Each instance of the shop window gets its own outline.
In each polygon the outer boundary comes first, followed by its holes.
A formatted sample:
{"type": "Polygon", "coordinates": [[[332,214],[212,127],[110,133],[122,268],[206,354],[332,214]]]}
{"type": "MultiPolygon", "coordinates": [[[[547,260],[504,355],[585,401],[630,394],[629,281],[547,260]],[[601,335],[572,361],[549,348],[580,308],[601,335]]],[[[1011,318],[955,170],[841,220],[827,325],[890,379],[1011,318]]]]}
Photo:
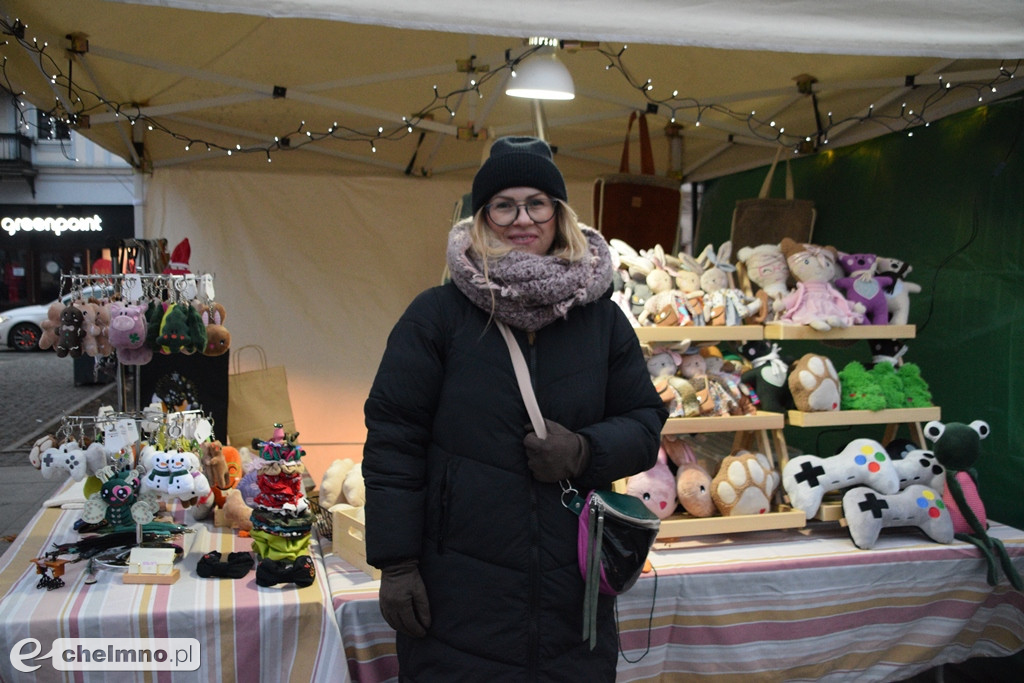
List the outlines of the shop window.
{"type": "Polygon", "coordinates": [[[48,112],[40,110],[36,110],[37,126],[37,139],[41,141],[54,140],[70,140],[71,136],[70,129],[67,123],[54,117],[48,112]]]}

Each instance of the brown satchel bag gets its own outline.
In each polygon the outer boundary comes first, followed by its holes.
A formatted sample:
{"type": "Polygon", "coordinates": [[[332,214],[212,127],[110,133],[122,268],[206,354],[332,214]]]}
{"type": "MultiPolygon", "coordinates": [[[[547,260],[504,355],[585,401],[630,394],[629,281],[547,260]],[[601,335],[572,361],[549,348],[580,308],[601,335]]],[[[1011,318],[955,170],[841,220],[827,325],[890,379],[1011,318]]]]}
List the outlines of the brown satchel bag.
{"type": "Polygon", "coordinates": [[[660,244],[667,252],[674,253],[678,248],[679,218],[681,199],[681,183],[676,179],[655,175],[653,156],[645,113],[639,113],[640,174],[629,173],[629,150],[631,129],[639,114],[635,111],[630,115],[618,173],[599,176],[594,183],[593,199],[595,227],[607,239],[618,238],[636,249],[648,249],[660,244]]]}
{"type": "Polygon", "coordinates": [[[794,186],[788,159],[786,163],[786,198],[770,198],[769,194],[775,170],[782,152],[780,147],[756,198],[737,201],[734,211],[730,238],[734,253],[738,253],[741,248],[780,243],[785,236],[799,243],[811,243],[816,214],[814,201],[794,199],[794,186]]]}

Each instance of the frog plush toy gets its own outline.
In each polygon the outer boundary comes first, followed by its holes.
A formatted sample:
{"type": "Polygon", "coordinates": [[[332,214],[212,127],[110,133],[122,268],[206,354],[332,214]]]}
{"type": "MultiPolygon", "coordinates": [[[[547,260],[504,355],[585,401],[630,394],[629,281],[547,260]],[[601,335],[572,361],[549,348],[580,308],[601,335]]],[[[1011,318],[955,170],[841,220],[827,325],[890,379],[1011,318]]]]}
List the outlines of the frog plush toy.
{"type": "Polygon", "coordinates": [[[954,422],[947,424],[937,421],[928,422],[924,428],[924,436],[932,441],[935,458],[946,468],[946,479],[943,500],[951,515],[956,539],[975,545],[983,555],[988,565],[987,583],[994,586],[998,583],[997,562],[1014,588],[1024,591],[1024,584],[1001,541],[987,534],[988,525],[984,505],[977,490],[977,476],[973,467],[980,454],[980,441],[988,436],[990,429],[988,424],[980,419],[968,424],[954,422]]]}

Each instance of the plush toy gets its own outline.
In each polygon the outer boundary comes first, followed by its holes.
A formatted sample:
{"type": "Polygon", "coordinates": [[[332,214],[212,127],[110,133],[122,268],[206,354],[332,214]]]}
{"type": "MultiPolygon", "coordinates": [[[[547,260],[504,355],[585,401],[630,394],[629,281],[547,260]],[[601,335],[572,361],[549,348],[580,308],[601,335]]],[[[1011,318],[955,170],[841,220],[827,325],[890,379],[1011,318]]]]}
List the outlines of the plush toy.
{"type": "Polygon", "coordinates": [[[106,300],[97,302],[97,314],[95,320],[95,326],[94,335],[96,343],[96,357],[105,357],[110,356],[114,351],[109,339],[110,313],[110,304],[106,300]]]}
{"type": "Polygon", "coordinates": [[[222,355],[230,348],[231,334],[223,324],[226,317],[226,312],[222,304],[212,303],[200,309],[206,332],[207,342],[202,354],[213,357],[222,355]]]}
{"type": "Polygon", "coordinates": [[[903,407],[910,408],[933,406],[931,393],[928,384],[921,375],[920,367],[914,363],[908,362],[903,364],[898,368],[897,373],[901,381],[904,401],[903,407]]]}
{"type": "Polygon", "coordinates": [[[60,339],[61,314],[65,307],[61,301],[57,300],[50,304],[47,314],[47,319],[40,323],[42,331],[38,344],[40,349],[46,350],[54,347],[60,339]]]}
{"type": "Polygon", "coordinates": [[[342,485],[342,493],[347,503],[356,507],[361,507],[365,505],[366,495],[365,483],[362,471],[362,467],[361,463],[356,463],[352,469],[347,474],[342,485]]]}
{"type": "Polygon", "coordinates": [[[684,252],[680,252],[674,265],[676,290],[680,292],[683,298],[683,303],[687,312],[687,316],[693,325],[705,325],[704,297],[705,293],[701,286],[701,279],[704,269],[694,257],[684,252]]]}
{"type": "Polygon", "coordinates": [[[648,370],[655,388],[665,403],[671,417],[688,417],[700,415],[700,408],[696,391],[688,381],[676,375],[682,360],[682,352],[688,348],[688,341],[683,343],[663,346],[644,347],[648,370]]]}
{"type": "Polygon", "coordinates": [[[872,356],[871,366],[881,362],[888,362],[894,367],[899,367],[903,362],[903,357],[909,349],[903,340],[893,339],[874,339],[868,341],[872,356]]]}
{"type": "Polygon", "coordinates": [[[659,450],[655,464],[649,469],[632,476],[627,479],[625,492],[641,500],[645,506],[656,516],[660,519],[666,519],[674,513],[678,504],[676,488],[676,479],[668,466],[668,460],[666,451],[662,446],[659,450]]]}
{"type": "Polygon", "coordinates": [[[737,262],[743,264],[747,278],[760,289],[753,293],[763,302],[759,320],[753,320],[750,322],[766,322],[774,320],[777,315],[774,311],[774,302],[783,298],[789,291],[790,272],[785,258],[778,244],[765,244],[757,246],[741,248],[737,253],[737,262]]]}
{"type": "Polygon", "coordinates": [[[252,531],[253,525],[251,518],[253,509],[247,505],[240,490],[233,488],[226,492],[224,505],[220,508],[214,508],[214,526],[240,530],[244,532],[252,531]]]}
{"type": "Polygon", "coordinates": [[[898,473],[900,481],[900,489],[904,489],[913,484],[920,484],[937,491],[943,491],[945,479],[945,468],[940,464],[932,451],[919,448],[911,442],[907,442],[908,448],[894,452],[893,445],[891,441],[886,448],[898,473]]]}
{"type": "Polygon", "coordinates": [[[925,486],[914,484],[899,492],[888,494],[883,494],[867,486],[854,487],[845,493],[842,500],[844,522],[850,532],[852,541],[858,548],[867,549],[874,547],[882,528],[917,526],[930,538],[938,543],[949,544],[954,538],[952,523],[949,512],[938,493],[925,486]]]}
{"type": "Polygon", "coordinates": [[[74,305],[65,307],[61,312],[60,325],[58,329],[59,338],[54,347],[56,354],[60,357],[68,357],[77,358],[82,356],[84,352],[83,345],[85,334],[83,327],[84,317],[83,311],[74,305]]]}
{"type": "Polygon", "coordinates": [[[736,402],[739,408],[739,414],[748,415],[754,415],[757,411],[757,397],[746,384],[742,383],[736,366],[730,361],[726,361],[717,347],[703,347],[698,351],[705,359],[707,375],[715,379],[725,387],[736,402]]]}
{"type": "Polygon", "coordinates": [[[667,269],[664,251],[660,245],[656,245],[647,256],[653,264],[653,268],[647,273],[645,280],[652,294],[645,302],[644,310],[638,319],[642,325],[667,326],[693,325],[685,305],[683,293],[675,288],[673,277],[667,269]]]}
{"type": "Polygon", "coordinates": [[[100,329],[97,323],[97,319],[99,314],[99,305],[93,300],[86,301],[80,300],[73,303],[76,308],[82,311],[83,318],[81,327],[83,331],[82,346],[83,355],[91,357],[96,357],[98,353],[98,337],[100,329]]]}
{"type": "Polygon", "coordinates": [[[861,363],[855,360],[850,362],[838,372],[841,393],[840,402],[840,410],[862,410],[877,411],[887,408],[887,401],[874,375],[861,363]]]}
{"type": "MultiPolygon", "coordinates": [[[[201,457],[201,468],[210,486],[210,493],[200,497],[195,504],[192,511],[194,519],[201,520],[207,518],[214,507],[223,506],[224,492],[233,486],[238,480],[237,475],[233,480],[225,452],[226,448],[218,440],[200,443],[201,457]]],[[[237,450],[227,446],[234,452],[234,458],[238,458],[237,450]]],[[[240,463],[236,471],[240,470],[240,463]]]]}
{"type": "Polygon", "coordinates": [[[159,327],[159,334],[156,340],[156,345],[159,351],[164,354],[181,353],[190,343],[190,329],[187,311],[189,307],[184,304],[171,303],[165,311],[159,327]]]}
{"type": "Polygon", "coordinates": [[[748,295],[733,285],[730,275],[736,268],[729,262],[732,246],[730,240],[721,244],[716,254],[710,244],[705,248],[698,260],[705,269],[700,279],[701,288],[704,292],[704,312],[706,324],[722,326],[740,325],[760,311],[761,301],[748,295]]]}
{"type": "Polygon", "coordinates": [[[714,515],[717,509],[711,496],[712,480],[707,467],[699,462],[685,436],[672,434],[662,436],[662,447],[669,459],[677,468],[675,478],[677,499],[686,512],[695,517],[709,517],[714,515]]]}
{"type": "Polygon", "coordinates": [[[758,340],[741,344],[738,349],[740,355],[753,366],[741,375],[741,380],[749,386],[758,397],[760,409],[764,411],[783,412],[794,408],[793,399],[788,384],[788,380],[792,359],[782,355],[780,347],[773,342],[758,340]]]}
{"type": "Polygon", "coordinates": [[[154,497],[143,495],[138,472],[134,470],[109,471],[101,476],[101,489],[85,501],[82,517],[83,521],[93,524],[105,521],[115,527],[150,523],[160,508],[154,497]]]}
{"type": "Polygon", "coordinates": [[[876,364],[870,369],[870,374],[884,399],[886,408],[895,409],[907,407],[905,404],[903,383],[895,368],[889,362],[881,362],[876,364]]]}
{"type": "Polygon", "coordinates": [[[146,329],[145,306],[112,302],[110,306],[110,324],[108,330],[109,341],[117,356],[118,362],[125,365],[141,365],[149,362],[152,357],[152,350],[146,346],[146,329]]]}
{"type": "Polygon", "coordinates": [[[886,276],[892,279],[892,284],[885,288],[885,293],[889,315],[889,323],[898,325],[907,324],[909,316],[910,299],[909,294],[921,292],[921,286],[915,283],[906,281],[905,277],[913,270],[910,265],[898,259],[886,257],[878,257],[876,275],[881,276],[886,276]]]}
{"type": "Polygon", "coordinates": [[[49,479],[59,478],[63,474],[69,475],[76,481],[81,481],[87,476],[87,464],[82,451],[76,441],[68,441],[45,449],[40,455],[40,471],[44,478],[49,479]]]}
{"type": "Polygon", "coordinates": [[[779,484],[779,476],[765,454],[742,450],[725,458],[712,482],[711,489],[711,497],[722,516],[760,514],[770,512],[772,495],[779,484]]]}
{"type": "Polygon", "coordinates": [[[819,354],[807,353],[794,364],[788,379],[788,384],[796,409],[803,412],[836,411],[840,410],[840,383],[838,375],[830,359],[819,354]]]}
{"type": "Polygon", "coordinates": [[[998,582],[997,559],[1012,586],[1018,590],[1024,590],[1024,583],[1009,557],[1001,541],[986,534],[988,526],[984,505],[977,488],[977,476],[974,466],[980,456],[980,441],[990,434],[989,424],[981,420],[975,420],[969,425],[957,422],[946,424],[936,421],[928,422],[924,428],[924,436],[932,441],[935,457],[946,469],[945,487],[941,497],[949,508],[956,539],[974,544],[983,555],[988,565],[987,584],[995,586],[998,582]]]}
{"type": "Polygon", "coordinates": [[[680,373],[693,387],[696,392],[700,407],[700,415],[707,416],[742,415],[742,410],[734,397],[719,379],[708,374],[706,360],[697,349],[690,349],[681,357],[680,368],[680,373]]]}
{"type": "Polygon", "coordinates": [[[181,347],[181,352],[185,354],[204,353],[208,342],[206,323],[198,309],[190,304],[185,304],[185,321],[187,332],[187,339],[185,344],[181,347]]]}
{"type": "Polygon", "coordinates": [[[862,304],[865,309],[865,323],[876,325],[884,325],[889,323],[888,305],[884,289],[892,285],[892,277],[876,275],[877,257],[873,254],[851,254],[841,253],[838,260],[846,276],[835,279],[835,284],[848,301],[862,304]]]}
{"type": "Polygon", "coordinates": [[[780,248],[785,256],[791,275],[796,281],[795,289],[772,304],[781,321],[807,325],[819,331],[827,331],[835,327],[845,327],[863,322],[864,305],[849,302],[831,283],[835,275],[837,252],[834,247],[798,243],[787,237],[780,242],[780,248]]]}
{"type": "Polygon", "coordinates": [[[782,484],[789,501],[794,508],[803,510],[809,519],[817,513],[824,495],[829,491],[845,489],[858,484],[863,484],[882,494],[893,494],[899,490],[900,477],[886,450],[880,443],[871,439],[859,438],[850,442],[838,453],[830,457],[822,458],[815,455],[801,455],[790,459],[782,469],[782,484]]]}

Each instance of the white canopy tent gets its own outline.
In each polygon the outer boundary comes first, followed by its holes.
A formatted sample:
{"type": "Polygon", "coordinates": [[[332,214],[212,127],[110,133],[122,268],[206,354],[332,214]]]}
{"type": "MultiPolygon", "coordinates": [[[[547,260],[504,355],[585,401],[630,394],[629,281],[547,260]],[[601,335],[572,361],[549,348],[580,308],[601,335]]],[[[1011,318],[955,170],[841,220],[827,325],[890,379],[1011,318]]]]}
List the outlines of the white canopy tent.
{"type": "Polygon", "coordinates": [[[550,2],[523,0],[509,7],[453,1],[220,0],[0,0],[0,18],[8,32],[1,82],[24,103],[67,118],[85,135],[133,163],[145,177],[142,236],[191,241],[193,270],[215,273],[217,299],[226,306],[234,345],[262,344],[273,364],[286,364],[297,423],[315,475],[334,457],[361,457],[362,406],[388,332],[409,299],[439,279],[451,213],[494,136],[533,133],[541,123],[569,183],[569,199],[589,221],[591,183],[596,175],[617,170],[629,111],[649,110],[657,171],[697,181],[767,164],[780,144],[806,154],[917,126],[1024,88],[1024,3],[1018,0],[787,1],[605,0],[550,2]],[[558,56],[574,76],[576,99],[546,104],[542,111],[503,94],[512,64],[528,51],[523,39],[537,35],[563,40],[558,56]],[[669,139],[662,131],[674,118],[682,137],[669,139]]]}

